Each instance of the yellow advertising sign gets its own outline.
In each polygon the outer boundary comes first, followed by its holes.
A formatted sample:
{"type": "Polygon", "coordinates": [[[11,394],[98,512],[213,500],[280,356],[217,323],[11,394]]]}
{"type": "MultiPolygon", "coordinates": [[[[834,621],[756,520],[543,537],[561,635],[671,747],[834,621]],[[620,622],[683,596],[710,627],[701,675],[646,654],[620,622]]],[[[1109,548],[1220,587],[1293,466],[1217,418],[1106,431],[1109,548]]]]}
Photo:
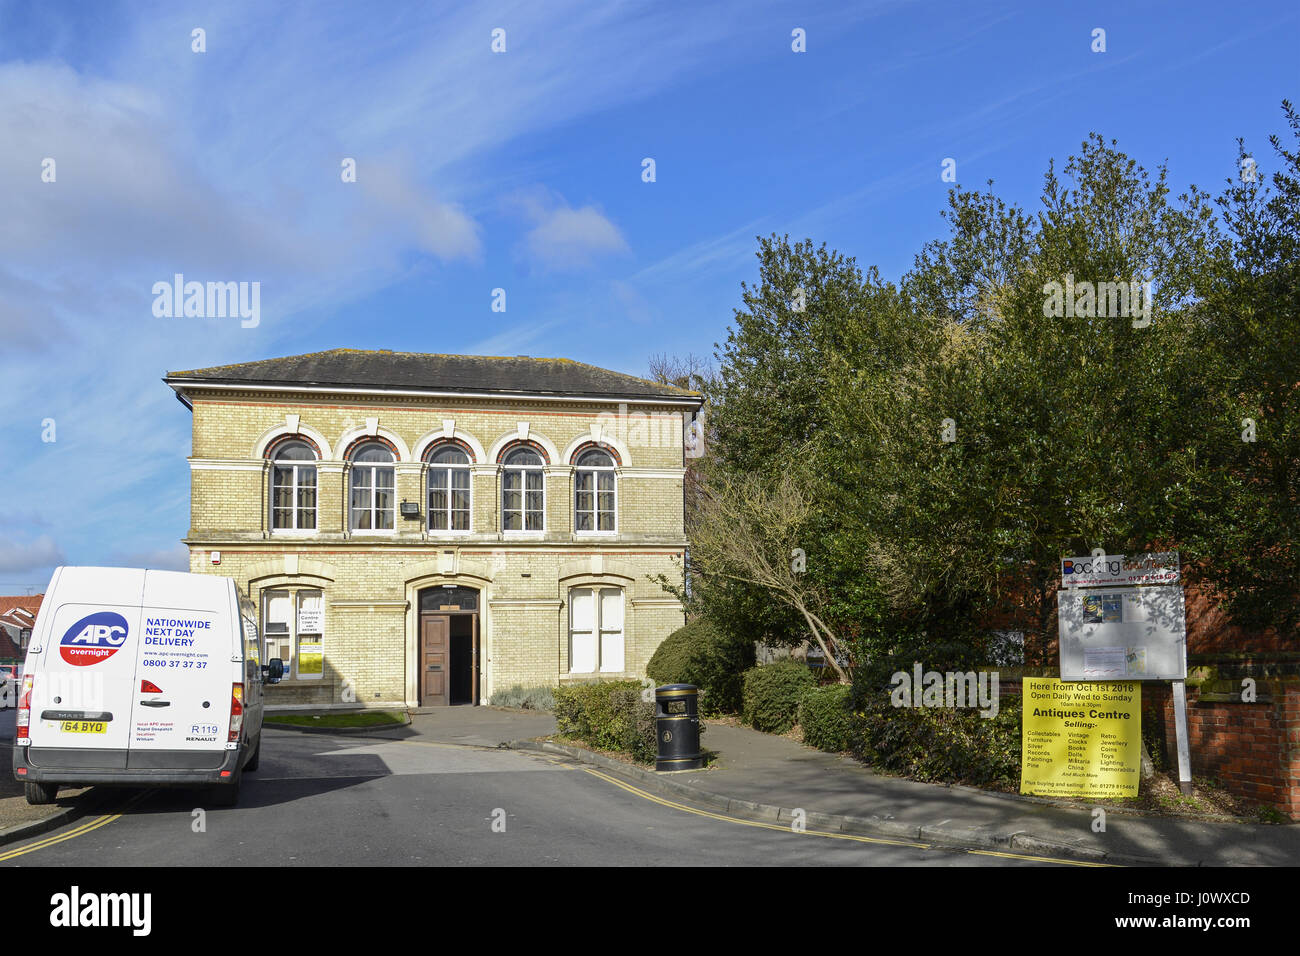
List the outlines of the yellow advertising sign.
{"type": "Polygon", "coordinates": [[[308,643],[304,642],[299,644],[298,671],[299,675],[321,675],[323,671],[323,643],[308,643]]]}
{"type": "Polygon", "coordinates": [[[1064,682],[1051,678],[1025,678],[1023,682],[1022,713],[1023,717],[1021,793],[1047,796],[1092,798],[1138,796],[1141,742],[1140,682],[1064,682]]]}

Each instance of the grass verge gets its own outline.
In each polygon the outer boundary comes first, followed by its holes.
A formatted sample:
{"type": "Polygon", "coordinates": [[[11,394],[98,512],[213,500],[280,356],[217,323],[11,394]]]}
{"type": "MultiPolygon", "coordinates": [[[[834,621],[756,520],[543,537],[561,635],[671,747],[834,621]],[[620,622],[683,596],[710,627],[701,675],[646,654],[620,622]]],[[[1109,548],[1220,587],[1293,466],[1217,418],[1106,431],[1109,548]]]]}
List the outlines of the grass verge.
{"type": "Polygon", "coordinates": [[[264,719],[264,723],[336,729],[382,726],[404,726],[408,721],[406,714],[401,712],[381,711],[363,711],[352,713],[332,713],[319,715],[299,714],[283,714],[267,715],[264,719]]]}

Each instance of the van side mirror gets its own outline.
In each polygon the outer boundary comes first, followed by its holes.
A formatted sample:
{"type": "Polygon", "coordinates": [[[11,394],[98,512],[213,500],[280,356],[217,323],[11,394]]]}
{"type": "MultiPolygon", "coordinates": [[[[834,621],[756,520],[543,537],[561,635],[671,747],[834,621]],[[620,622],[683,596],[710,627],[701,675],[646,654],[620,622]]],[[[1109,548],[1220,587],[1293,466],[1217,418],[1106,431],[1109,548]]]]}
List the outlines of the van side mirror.
{"type": "Polygon", "coordinates": [[[263,665],[262,669],[265,680],[270,683],[277,683],[283,678],[284,672],[284,668],[283,661],[278,658],[272,658],[267,665],[263,665]]]}

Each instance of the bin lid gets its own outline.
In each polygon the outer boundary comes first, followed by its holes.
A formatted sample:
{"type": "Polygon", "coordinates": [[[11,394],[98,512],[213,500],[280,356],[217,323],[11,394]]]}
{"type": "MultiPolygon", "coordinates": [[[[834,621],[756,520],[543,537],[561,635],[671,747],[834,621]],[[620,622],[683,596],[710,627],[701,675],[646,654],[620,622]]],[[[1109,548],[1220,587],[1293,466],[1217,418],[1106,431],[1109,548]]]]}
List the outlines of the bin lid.
{"type": "Polygon", "coordinates": [[[698,696],[698,689],[695,685],[685,684],[672,684],[661,686],[656,689],[656,697],[667,697],[698,696]]]}

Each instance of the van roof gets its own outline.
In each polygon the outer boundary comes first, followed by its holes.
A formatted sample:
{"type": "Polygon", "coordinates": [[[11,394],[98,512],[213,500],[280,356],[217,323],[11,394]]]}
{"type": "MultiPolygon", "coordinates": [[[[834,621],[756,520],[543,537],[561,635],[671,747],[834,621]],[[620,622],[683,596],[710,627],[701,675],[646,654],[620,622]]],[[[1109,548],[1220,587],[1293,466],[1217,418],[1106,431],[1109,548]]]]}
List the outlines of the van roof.
{"type": "Polygon", "coordinates": [[[61,603],[71,598],[78,603],[134,604],[186,608],[229,608],[232,580],[226,577],[161,570],[108,567],[60,567],[54,572],[49,597],[61,603]]]}

